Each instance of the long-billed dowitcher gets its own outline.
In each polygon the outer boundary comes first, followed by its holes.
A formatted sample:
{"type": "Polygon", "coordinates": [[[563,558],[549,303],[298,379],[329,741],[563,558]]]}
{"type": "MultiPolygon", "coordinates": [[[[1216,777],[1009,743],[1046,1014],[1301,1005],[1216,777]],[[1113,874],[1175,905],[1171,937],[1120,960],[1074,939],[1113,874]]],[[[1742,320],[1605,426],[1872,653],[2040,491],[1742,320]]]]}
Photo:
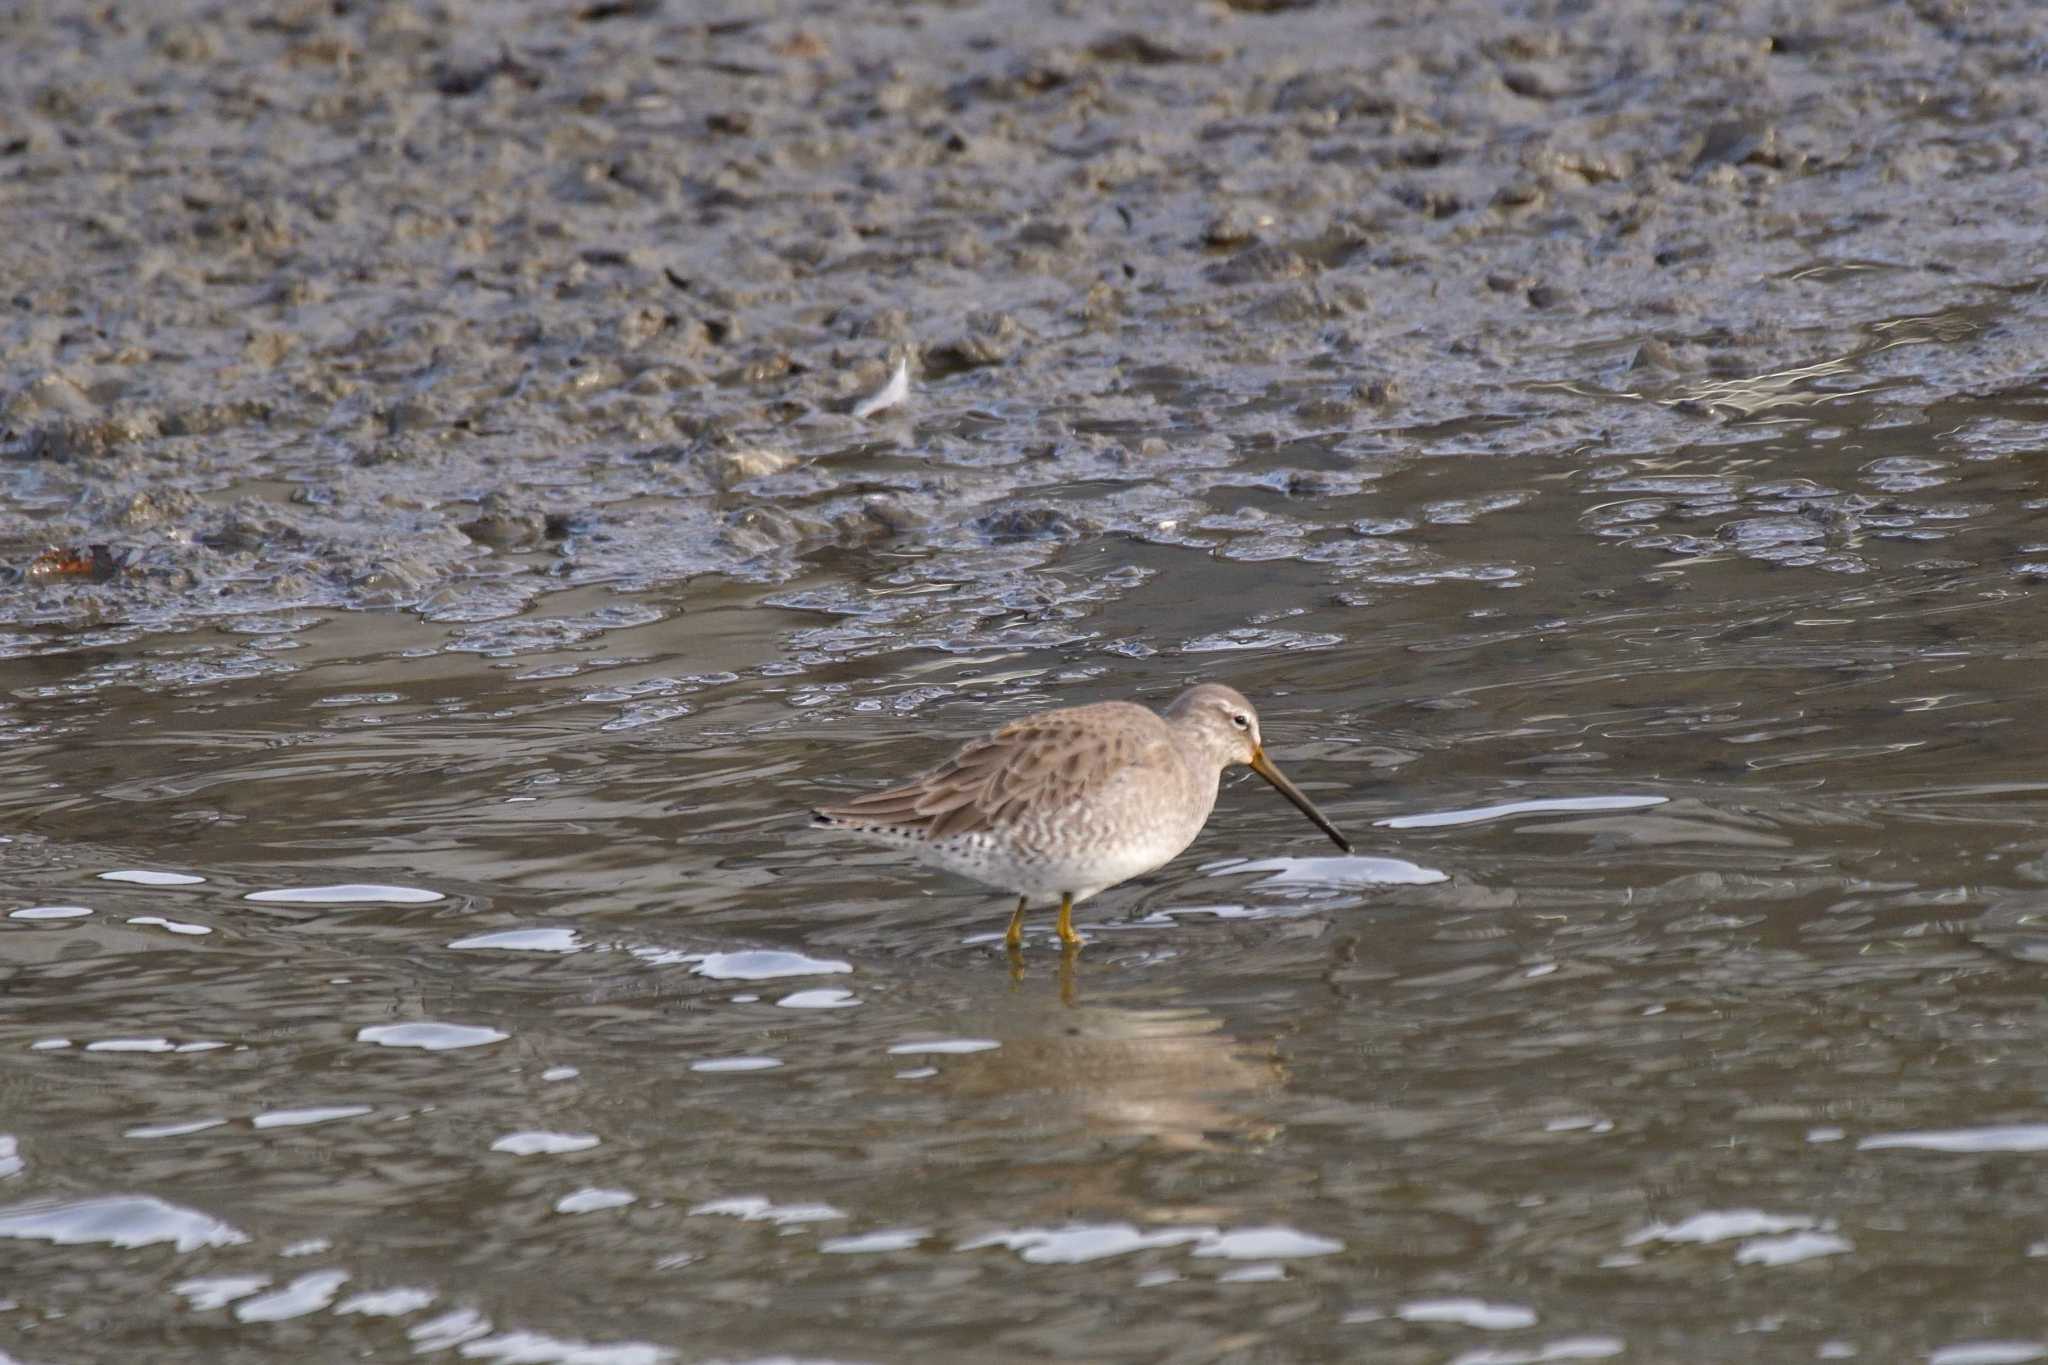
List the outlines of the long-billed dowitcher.
{"type": "Polygon", "coordinates": [[[1221,684],[1201,684],[1181,693],[1161,715],[1135,703],[1107,702],[1029,715],[965,746],[940,767],[912,783],[812,811],[817,824],[905,849],[920,861],[1020,896],[1004,940],[1014,950],[1021,942],[1023,918],[1032,902],[1059,899],[1058,936],[1070,949],[1081,941],[1070,922],[1074,904],[1167,863],[1194,842],[1214,807],[1223,769],[1248,764],[1349,854],[1352,845],[1264,753],[1257,714],[1243,695],[1221,684]]]}

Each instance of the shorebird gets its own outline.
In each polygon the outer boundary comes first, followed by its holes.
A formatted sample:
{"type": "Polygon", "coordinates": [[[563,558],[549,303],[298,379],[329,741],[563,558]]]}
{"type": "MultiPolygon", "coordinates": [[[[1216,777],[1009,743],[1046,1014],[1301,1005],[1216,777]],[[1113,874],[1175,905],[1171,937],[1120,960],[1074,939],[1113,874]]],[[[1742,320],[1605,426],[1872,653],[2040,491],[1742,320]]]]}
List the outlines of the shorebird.
{"type": "Polygon", "coordinates": [[[962,748],[941,766],[909,784],[812,810],[815,824],[902,849],[921,861],[1019,896],[1004,939],[1011,950],[1020,946],[1024,916],[1033,902],[1059,901],[1057,934],[1070,950],[1082,941],[1070,922],[1074,904],[1167,863],[1194,842],[1214,808],[1223,769],[1249,765],[1348,854],[1353,846],[1264,753],[1257,714],[1244,696],[1226,686],[1207,682],[1184,691],[1160,715],[1136,703],[1108,702],[1043,712],[1019,719],[962,748]]]}

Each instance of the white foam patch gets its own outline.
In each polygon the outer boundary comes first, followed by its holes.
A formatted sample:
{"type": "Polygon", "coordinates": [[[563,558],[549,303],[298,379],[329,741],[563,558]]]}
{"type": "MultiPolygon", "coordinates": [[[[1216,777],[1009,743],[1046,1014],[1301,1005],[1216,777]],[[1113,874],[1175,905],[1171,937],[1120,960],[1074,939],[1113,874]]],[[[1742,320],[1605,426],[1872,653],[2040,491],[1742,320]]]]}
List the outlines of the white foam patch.
{"type": "Polygon", "coordinates": [[[1235,1267],[1217,1276],[1218,1283],[1261,1283],[1283,1281],[1288,1278],[1284,1267],[1276,1263],[1262,1262],[1235,1267]]]}
{"type": "Polygon", "coordinates": [[[780,1059],[764,1056],[738,1056],[734,1057],[701,1059],[690,1064],[690,1071],[704,1073],[742,1073],[778,1069],[783,1065],[780,1059]]]}
{"type": "Polygon", "coordinates": [[[866,1234],[821,1240],[818,1245],[819,1251],[830,1254],[876,1254],[908,1250],[917,1246],[930,1235],[928,1229],[918,1228],[880,1230],[866,1234]]]}
{"type": "Polygon", "coordinates": [[[271,1281],[269,1276],[258,1274],[200,1277],[181,1281],[171,1286],[172,1292],[184,1297],[192,1311],[211,1311],[266,1287],[271,1281]]]}
{"type": "Polygon", "coordinates": [[[87,917],[94,913],[90,908],[79,906],[52,905],[26,907],[10,912],[8,917],[14,920],[37,921],[64,920],[87,917]]]}
{"type": "MultiPolygon", "coordinates": [[[[1222,920],[1254,920],[1271,918],[1274,912],[1267,908],[1258,908],[1230,903],[1208,905],[1165,906],[1129,923],[1140,926],[1153,926],[1172,925],[1176,920],[1197,916],[1207,916],[1222,920]]],[[[1227,868],[1221,866],[1205,867],[1204,871],[1217,871],[1234,870],[1235,864],[1227,868]]]]}
{"type": "Polygon", "coordinates": [[[814,959],[798,953],[778,950],[744,950],[687,956],[684,960],[695,961],[694,974],[721,980],[764,980],[803,976],[852,973],[851,963],[838,960],[814,959]]]}
{"type": "Polygon", "coordinates": [[[570,928],[548,927],[497,931],[470,936],[450,942],[447,947],[459,950],[488,950],[566,954],[583,951],[589,946],[570,928]]]}
{"type": "Polygon", "coordinates": [[[1342,1242],[1312,1235],[1284,1226],[1275,1225],[1237,1229],[1212,1234],[1203,1238],[1192,1253],[1195,1257],[1221,1257],[1231,1259],[1262,1260],[1312,1257],[1334,1254],[1345,1249],[1342,1242]]]}
{"type": "Polygon", "coordinates": [[[1625,1353],[1626,1343],[1618,1338],[1594,1336],[1556,1339],[1531,1350],[1509,1349],[1481,1349],[1460,1354],[1451,1365],[1549,1365],[1559,1362],[1612,1359],[1625,1353]]]}
{"type": "Polygon", "coordinates": [[[136,869],[111,871],[98,874],[98,879],[105,881],[150,886],[182,886],[202,884],[206,881],[205,877],[190,874],[136,869]]]}
{"type": "Polygon", "coordinates": [[[491,1330],[491,1321],[474,1309],[458,1308],[446,1312],[408,1329],[407,1336],[417,1347],[416,1354],[432,1354],[487,1335],[491,1330]]]}
{"type": "Polygon", "coordinates": [[[181,1254],[207,1247],[224,1247],[246,1243],[248,1236],[228,1223],[198,1211],[173,1205],[147,1195],[112,1195],[73,1201],[49,1199],[0,1208],[0,1238],[45,1241],[58,1245],[105,1244],[125,1250],[170,1242],[181,1254]]]}
{"type": "Polygon", "coordinates": [[[1519,815],[1600,812],[1644,809],[1668,803],[1669,797],[1648,795],[1616,795],[1539,799],[1510,802],[1475,808],[1392,817],[1376,821],[1374,826],[1393,829],[1442,828],[1477,824],[1519,815]]]}
{"type": "Polygon", "coordinates": [[[176,921],[156,916],[134,916],[128,918],[126,923],[134,925],[160,927],[175,935],[194,936],[210,935],[213,931],[210,927],[198,924],[176,921]]]}
{"type": "Polygon", "coordinates": [[[489,1045],[510,1038],[509,1034],[491,1028],[429,1021],[415,1021],[401,1024],[363,1027],[356,1035],[357,1040],[387,1047],[416,1049],[428,1051],[448,1051],[489,1045]]]}
{"type": "Polygon", "coordinates": [[[1028,1228],[989,1234],[959,1245],[958,1250],[969,1251],[999,1245],[1018,1253],[1024,1261],[1036,1264],[1080,1264],[1150,1249],[1187,1245],[1216,1234],[1214,1228],[1175,1228],[1146,1232],[1129,1223],[1075,1224],[1054,1228],[1028,1228]]]}
{"type": "Polygon", "coordinates": [[[600,1140],[595,1134],[565,1133],[534,1130],[509,1134],[494,1141],[490,1150],[522,1156],[564,1154],[587,1150],[600,1146],[600,1140]]]}
{"type": "Polygon", "coordinates": [[[931,1054],[948,1055],[971,1054],[1000,1048],[1002,1044],[998,1040],[975,1038],[956,1038],[916,1042],[899,1043],[888,1048],[888,1055],[906,1055],[910,1056],[931,1054]]]}
{"type": "Polygon", "coordinates": [[[447,899],[443,893],[420,888],[375,884],[336,884],[319,886],[277,889],[246,894],[243,899],[251,902],[326,905],[353,904],[427,904],[447,899]]]}
{"type": "Polygon", "coordinates": [[[428,1289],[413,1287],[396,1287],[391,1289],[359,1293],[338,1304],[333,1311],[338,1315],[356,1314],[373,1317],[393,1317],[415,1312],[432,1305],[437,1299],[436,1293],[428,1289]]]}
{"type": "Polygon", "coordinates": [[[2048,1344],[2035,1341],[1977,1341],[1956,1344],[1936,1349],[1927,1358],[1928,1365],[2025,1365],[2029,1362],[2048,1360],[2048,1344]]]}
{"type": "Polygon", "coordinates": [[[959,1246],[964,1251],[999,1244],[1019,1253],[1026,1262],[1049,1264],[1077,1264],[1156,1248],[1193,1246],[1193,1256],[1248,1261],[1269,1261],[1334,1254],[1345,1248],[1341,1242],[1274,1225],[1225,1230],[1209,1227],[1166,1228],[1146,1231],[1126,1222],[1098,1224],[1072,1223],[1057,1228],[1028,1228],[990,1234],[959,1246]]]}
{"type": "Polygon", "coordinates": [[[823,1203],[778,1205],[764,1196],[741,1196],[706,1202],[688,1209],[689,1215],[714,1215],[734,1217],[746,1221],[766,1221],[780,1226],[842,1219],[848,1216],[842,1211],[823,1203]]]}
{"type": "Polygon", "coordinates": [[[1809,1217],[1774,1215],[1753,1209],[1709,1211],[1696,1214],[1676,1224],[1655,1223],[1631,1235],[1625,1244],[1632,1246],[1654,1241],[1685,1244],[1708,1244],[1731,1239],[1774,1235],[1814,1228],[1815,1220],[1809,1217]]]}
{"type": "Polygon", "coordinates": [[[554,1206],[555,1212],[573,1215],[624,1207],[637,1202],[637,1196],[628,1190],[585,1187],[559,1199],[554,1206]]]}
{"type": "Polygon", "coordinates": [[[1234,874],[1252,872],[1272,872],[1262,884],[1303,884],[1337,886],[1431,885],[1449,880],[1445,872],[1397,859],[1353,855],[1321,857],[1282,857],[1236,864],[1220,870],[1234,874]]]}
{"type": "Polygon", "coordinates": [[[188,1135],[224,1125],[226,1120],[217,1116],[195,1120],[151,1125],[140,1125],[124,1130],[122,1136],[138,1140],[150,1140],[188,1135]]]}
{"type": "Polygon", "coordinates": [[[834,988],[822,988],[791,993],[775,1002],[779,1007],[797,1009],[834,1009],[851,1008],[859,1005],[862,1001],[846,990],[834,988]]]}
{"type": "Polygon", "coordinates": [[[1538,1314],[1523,1305],[1489,1302],[1475,1298],[1459,1297],[1418,1300],[1401,1305],[1394,1315],[1404,1321],[1426,1323],[1447,1323],[1487,1330],[1509,1330],[1533,1326],[1538,1320],[1538,1314]]]}
{"type": "MultiPolygon", "coordinates": [[[[668,1348],[639,1342],[593,1343],[561,1339],[524,1329],[474,1337],[464,1337],[456,1352],[462,1359],[499,1362],[503,1365],[668,1365],[678,1359],[676,1352],[668,1348]]],[[[753,1365],[773,1365],[791,1360],[787,1357],[759,1357],[753,1365]]],[[[442,1348],[442,1343],[421,1340],[419,1354],[442,1348]]]]}
{"type": "Polygon", "coordinates": [[[252,1119],[253,1127],[260,1130],[265,1129],[308,1126],[367,1115],[373,1111],[369,1105],[345,1105],[339,1106],[313,1107],[267,1111],[255,1115],[252,1119]]]}
{"type": "Polygon", "coordinates": [[[1957,1129],[1912,1131],[1871,1135],[1859,1141],[1857,1150],[1910,1149],[1957,1153],[2030,1152],[2048,1150],[2048,1125],[2002,1125],[1957,1129]]]}
{"type": "Polygon", "coordinates": [[[1735,1252],[1734,1261],[1739,1265],[1753,1264],[1771,1266],[1787,1265],[1821,1257],[1854,1251],[1853,1243],[1838,1234],[1825,1231],[1799,1231],[1780,1236],[1755,1238],[1744,1242],[1735,1252]]]}
{"type": "Polygon", "coordinates": [[[177,1045],[165,1038],[122,1038],[101,1040],[86,1044],[86,1052],[124,1052],[163,1053],[177,1051],[177,1045]]]}
{"type": "Polygon", "coordinates": [[[323,1270],[302,1275],[284,1287],[258,1297],[245,1299],[234,1310],[235,1319],[242,1322],[277,1322],[304,1316],[328,1307],[339,1289],[350,1277],[345,1271],[323,1270]]]}

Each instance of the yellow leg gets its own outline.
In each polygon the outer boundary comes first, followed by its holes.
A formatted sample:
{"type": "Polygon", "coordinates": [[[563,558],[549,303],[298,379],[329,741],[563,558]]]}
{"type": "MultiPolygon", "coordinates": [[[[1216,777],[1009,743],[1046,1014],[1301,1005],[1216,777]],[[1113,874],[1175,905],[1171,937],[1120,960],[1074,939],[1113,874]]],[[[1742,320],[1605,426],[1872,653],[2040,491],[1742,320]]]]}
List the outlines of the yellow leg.
{"type": "Polygon", "coordinates": [[[1026,897],[1020,897],[1018,905],[1008,926],[1004,940],[1007,947],[1014,950],[1020,947],[1022,940],[1022,928],[1028,902],[1026,897]]]}
{"type": "Polygon", "coordinates": [[[1078,947],[1083,941],[1073,928],[1071,921],[1073,902],[1072,893],[1063,893],[1056,927],[1056,931],[1063,945],[1070,949],[1078,947]]]}

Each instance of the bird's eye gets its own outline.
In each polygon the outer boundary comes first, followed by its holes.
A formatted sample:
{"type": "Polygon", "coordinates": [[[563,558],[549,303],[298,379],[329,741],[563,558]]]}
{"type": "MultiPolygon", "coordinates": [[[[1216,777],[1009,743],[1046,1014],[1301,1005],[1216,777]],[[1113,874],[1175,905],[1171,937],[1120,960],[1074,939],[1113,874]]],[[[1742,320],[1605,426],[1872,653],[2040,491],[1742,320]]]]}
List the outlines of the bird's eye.
{"type": "Polygon", "coordinates": [[[1248,730],[1250,725],[1249,717],[1243,713],[1234,713],[1231,718],[1234,725],[1241,730],[1248,730]]]}

